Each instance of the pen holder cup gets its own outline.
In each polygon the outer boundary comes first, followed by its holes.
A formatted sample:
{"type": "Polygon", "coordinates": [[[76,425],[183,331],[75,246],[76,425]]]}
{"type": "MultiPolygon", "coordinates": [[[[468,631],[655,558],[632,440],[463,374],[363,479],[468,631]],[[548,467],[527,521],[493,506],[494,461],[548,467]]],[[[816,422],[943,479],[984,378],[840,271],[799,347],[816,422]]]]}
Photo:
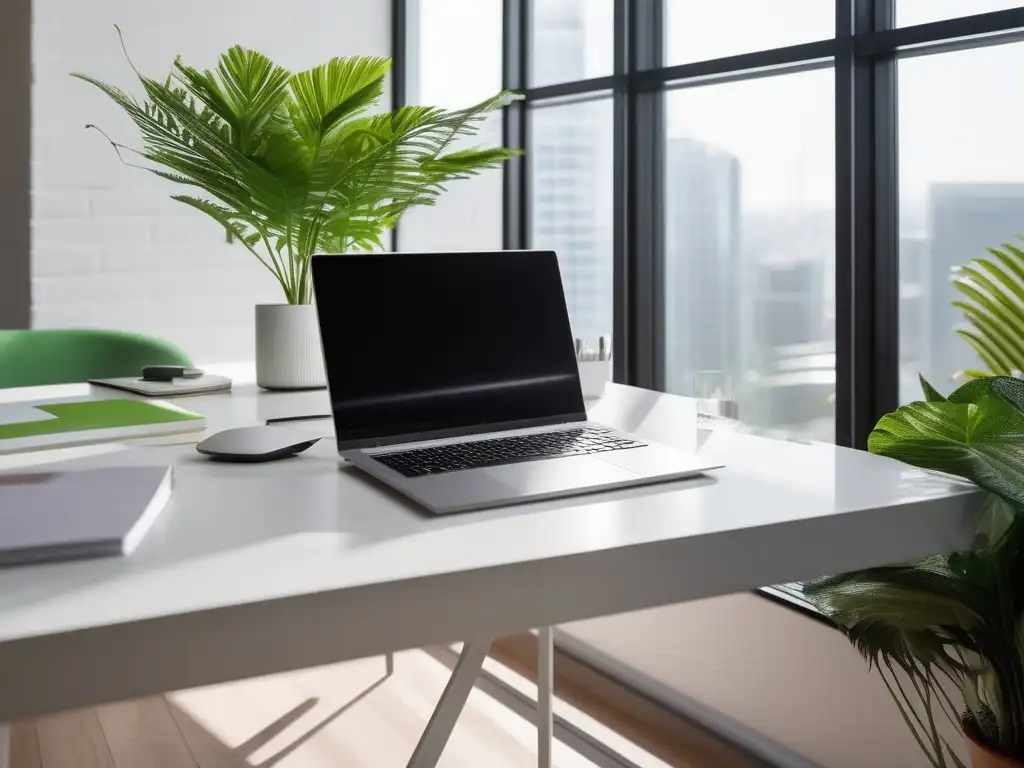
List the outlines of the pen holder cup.
{"type": "Polygon", "coordinates": [[[579,375],[583,397],[587,399],[595,399],[601,397],[605,392],[607,383],[611,378],[612,371],[610,359],[601,361],[578,361],[579,375]]]}

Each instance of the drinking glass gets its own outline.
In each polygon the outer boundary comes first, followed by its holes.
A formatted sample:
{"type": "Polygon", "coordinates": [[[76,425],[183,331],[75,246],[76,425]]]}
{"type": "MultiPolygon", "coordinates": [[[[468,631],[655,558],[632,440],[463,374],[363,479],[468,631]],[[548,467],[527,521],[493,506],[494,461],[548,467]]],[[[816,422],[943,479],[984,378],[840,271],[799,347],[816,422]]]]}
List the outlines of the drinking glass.
{"type": "Polygon", "coordinates": [[[726,372],[718,370],[701,370],[694,375],[693,394],[697,401],[697,411],[699,419],[724,419],[737,420],[739,417],[732,376],[726,372]]]}

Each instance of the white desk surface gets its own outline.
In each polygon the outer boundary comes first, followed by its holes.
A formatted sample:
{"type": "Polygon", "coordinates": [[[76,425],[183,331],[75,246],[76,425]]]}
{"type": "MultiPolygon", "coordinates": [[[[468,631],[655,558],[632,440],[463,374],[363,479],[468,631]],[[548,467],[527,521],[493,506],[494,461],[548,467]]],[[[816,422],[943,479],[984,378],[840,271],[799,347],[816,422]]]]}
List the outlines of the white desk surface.
{"type": "MultiPolygon", "coordinates": [[[[78,456],[75,466],[175,462],[176,484],[171,504],[134,556],[122,558],[0,570],[0,722],[32,714],[438,643],[487,636],[716,595],[966,547],[973,530],[979,495],[968,486],[868,454],[821,444],[798,444],[727,432],[697,432],[693,400],[615,385],[591,409],[592,419],[653,439],[699,450],[727,465],[706,477],[653,487],[435,518],[337,461],[332,438],[298,458],[262,465],[210,464],[187,445],[69,449],[57,456],[78,456]]],[[[212,429],[262,423],[267,417],[327,412],[326,392],[265,393],[245,384],[232,393],[180,399],[178,404],[205,414],[212,429]]],[[[0,401],[89,395],[120,396],[112,391],[75,386],[0,391],[0,401]]],[[[49,458],[51,452],[0,458],[0,470],[49,458]]],[[[330,420],[296,426],[330,435],[330,420]]]]}

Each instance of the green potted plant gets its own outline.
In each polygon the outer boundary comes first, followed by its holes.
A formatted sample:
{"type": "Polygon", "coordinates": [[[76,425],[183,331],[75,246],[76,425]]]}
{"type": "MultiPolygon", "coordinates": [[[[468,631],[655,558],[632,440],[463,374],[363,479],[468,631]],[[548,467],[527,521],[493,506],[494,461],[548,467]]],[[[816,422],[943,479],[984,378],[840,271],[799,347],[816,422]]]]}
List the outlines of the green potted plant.
{"type": "Polygon", "coordinates": [[[413,206],[434,204],[448,183],[498,166],[515,153],[503,148],[459,148],[462,141],[475,134],[485,116],[515,96],[504,93],[458,111],[426,106],[404,106],[392,113],[370,113],[381,97],[390,59],[363,56],[337,58],[307,71],[291,73],[258,52],[235,46],[222,55],[214,70],[199,70],[177,59],[169,76],[159,80],[143,75],[131,64],[143,92],[139,97],[82,73],[74,75],[102,90],[128,114],[141,134],[142,148],[132,149],[109,139],[122,162],[142,168],[173,182],[195,188],[200,194],[179,194],[172,197],[214,219],[279,282],[285,303],[256,306],[256,348],[257,382],[262,387],[287,389],[322,387],[325,379],[310,278],[310,258],[317,252],[340,254],[381,249],[383,235],[413,206]]]}
{"type": "Polygon", "coordinates": [[[942,736],[936,723],[943,717],[964,728],[974,768],[1003,768],[1024,765],[1024,382],[1016,377],[977,377],[944,398],[922,378],[925,400],[907,405],[881,418],[869,439],[869,450],[925,469],[941,471],[971,481],[986,492],[975,545],[971,551],[939,555],[916,562],[820,578],[804,584],[805,595],[848,636],[851,642],[879,672],[930,764],[938,768],[965,765],[942,736]]]}

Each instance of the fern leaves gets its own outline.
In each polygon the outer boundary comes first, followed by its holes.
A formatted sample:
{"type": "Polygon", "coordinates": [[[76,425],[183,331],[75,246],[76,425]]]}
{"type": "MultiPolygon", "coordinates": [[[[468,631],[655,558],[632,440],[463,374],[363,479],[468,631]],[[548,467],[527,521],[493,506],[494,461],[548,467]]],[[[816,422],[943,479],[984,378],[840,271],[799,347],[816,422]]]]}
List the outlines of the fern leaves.
{"type": "Polygon", "coordinates": [[[981,257],[955,270],[952,281],[955,289],[962,296],[952,304],[962,312],[969,327],[956,329],[956,333],[972,347],[988,370],[965,372],[972,377],[991,375],[1015,375],[1024,370],[1024,251],[1010,242],[999,248],[988,248],[990,257],[981,257]]]}
{"type": "Polygon", "coordinates": [[[309,262],[313,253],[380,249],[384,233],[411,207],[434,204],[448,182],[494,168],[517,153],[503,148],[466,148],[459,145],[476,134],[486,115],[512,97],[506,93],[459,111],[428,107],[403,107],[393,114],[368,115],[381,97],[390,60],[376,57],[337,58],[307,71],[292,74],[260,53],[236,45],[222,55],[215,69],[200,70],[176,59],[171,75],[160,82],[135,71],[143,95],[137,96],[84,74],[74,74],[112,99],[135,123],[143,145],[134,151],[111,141],[123,163],[128,151],[138,157],[140,166],[165,179],[199,189],[203,195],[177,195],[173,198],[213,218],[256,256],[280,283],[289,303],[310,302],[309,262]]]}

